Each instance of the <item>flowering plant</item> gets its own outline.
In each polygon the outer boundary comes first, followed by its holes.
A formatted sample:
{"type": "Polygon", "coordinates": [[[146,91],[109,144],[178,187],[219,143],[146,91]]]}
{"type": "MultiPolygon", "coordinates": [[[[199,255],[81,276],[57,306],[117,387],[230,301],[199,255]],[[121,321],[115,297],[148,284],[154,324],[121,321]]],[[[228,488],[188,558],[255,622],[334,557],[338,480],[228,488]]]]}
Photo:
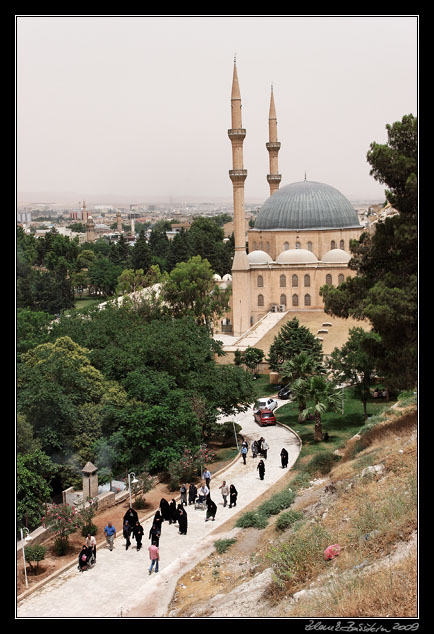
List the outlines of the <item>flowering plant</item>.
{"type": "Polygon", "coordinates": [[[69,535],[73,533],[81,526],[82,522],[80,515],[75,508],[67,504],[54,504],[49,507],[46,514],[42,519],[42,525],[55,533],[55,548],[59,555],[65,554],[67,547],[69,535]]]}

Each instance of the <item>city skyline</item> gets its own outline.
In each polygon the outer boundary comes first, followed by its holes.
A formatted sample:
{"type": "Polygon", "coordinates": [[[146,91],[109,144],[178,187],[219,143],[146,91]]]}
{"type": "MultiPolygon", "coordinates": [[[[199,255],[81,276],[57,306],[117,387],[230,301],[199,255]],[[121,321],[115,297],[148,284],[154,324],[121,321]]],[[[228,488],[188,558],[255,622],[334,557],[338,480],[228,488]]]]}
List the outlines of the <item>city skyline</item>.
{"type": "Polygon", "coordinates": [[[233,60],[236,55],[243,110],[243,126],[247,132],[244,148],[246,203],[268,199],[268,153],[265,146],[268,134],[268,112],[271,84],[276,102],[281,186],[305,179],[327,183],[352,200],[383,200],[385,187],[372,178],[366,156],[371,142],[387,142],[386,125],[410,113],[417,115],[418,45],[416,16],[16,16],[16,45],[17,195],[19,200],[28,193],[34,195],[78,193],[78,200],[102,197],[140,203],[152,200],[231,200],[232,188],[228,173],[231,166],[231,146],[226,132],[230,127],[230,100],[233,60]]]}

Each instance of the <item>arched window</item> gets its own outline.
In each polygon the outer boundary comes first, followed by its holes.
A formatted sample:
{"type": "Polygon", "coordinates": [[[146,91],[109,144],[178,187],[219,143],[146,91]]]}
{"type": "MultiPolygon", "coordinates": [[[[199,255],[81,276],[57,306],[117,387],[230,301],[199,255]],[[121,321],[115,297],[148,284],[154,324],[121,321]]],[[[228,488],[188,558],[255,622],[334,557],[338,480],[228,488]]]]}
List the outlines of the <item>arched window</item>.
{"type": "Polygon", "coordinates": [[[296,243],[296,249],[300,249],[301,248],[301,244],[298,240],[296,243]]]}
{"type": "Polygon", "coordinates": [[[307,249],[310,251],[312,251],[313,247],[312,243],[310,240],[307,244],[307,249]]]}
{"type": "Polygon", "coordinates": [[[289,244],[290,243],[286,242],[284,244],[284,250],[289,250],[289,244]]]}
{"type": "Polygon", "coordinates": [[[304,277],[304,286],[306,287],[310,287],[310,275],[306,274],[304,277]]]}
{"type": "Polygon", "coordinates": [[[297,294],[293,294],[292,299],[292,305],[294,306],[298,306],[299,304],[298,300],[298,296],[297,294]]]}
{"type": "Polygon", "coordinates": [[[266,244],[266,252],[269,253],[270,251],[270,244],[268,241],[266,244]]]}
{"type": "Polygon", "coordinates": [[[285,305],[286,307],[286,295],[282,294],[280,297],[280,305],[285,305]]]}
{"type": "Polygon", "coordinates": [[[286,287],[286,276],[284,275],[280,275],[280,287],[286,287]]]}
{"type": "Polygon", "coordinates": [[[327,274],[326,277],[326,284],[328,285],[332,285],[332,278],[331,274],[327,274]]]}
{"type": "Polygon", "coordinates": [[[264,285],[263,281],[263,277],[262,275],[258,275],[257,280],[257,287],[263,287],[264,285]]]}
{"type": "Polygon", "coordinates": [[[310,306],[311,304],[311,296],[308,294],[307,293],[304,297],[304,305],[306,306],[310,306]]]}
{"type": "Polygon", "coordinates": [[[344,250],[344,240],[340,240],[340,249],[344,250]]]}
{"type": "Polygon", "coordinates": [[[298,287],[298,276],[294,274],[293,276],[292,274],[292,287],[298,287]]]}
{"type": "Polygon", "coordinates": [[[253,243],[253,249],[256,250],[257,250],[257,243],[255,240],[253,243]]]}
{"type": "Polygon", "coordinates": [[[264,306],[264,297],[261,293],[260,295],[259,293],[257,302],[258,306],[264,306]]]}
{"type": "Polygon", "coordinates": [[[345,279],[344,274],[339,274],[338,279],[338,284],[342,284],[343,283],[345,279]]]}
{"type": "Polygon", "coordinates": [[[336,243],[333,239],[331,242],[331,247],[329,248],[334,249],[336,248],[336,243]]]}

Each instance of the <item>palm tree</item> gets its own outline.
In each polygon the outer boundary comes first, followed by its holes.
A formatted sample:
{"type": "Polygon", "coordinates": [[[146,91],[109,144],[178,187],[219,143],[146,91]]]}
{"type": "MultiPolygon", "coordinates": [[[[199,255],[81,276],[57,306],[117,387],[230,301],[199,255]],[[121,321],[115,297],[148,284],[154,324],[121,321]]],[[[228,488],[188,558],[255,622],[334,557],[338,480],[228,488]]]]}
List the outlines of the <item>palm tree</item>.
{"type": "Polygon", "coordinates": [[[298,419],[298,423],[303,422],[304,418],[302,413],[306,406],[306,403],[304,394],[303,381],[309,377],[321,373],[323,370],[321,363],[316,359],[308,351],[302,351],[289,360],[285,361],[280,367],[280,373],[284,383],[288,382],[292,383],[291,388],[293,396],[298,403],[299,412],[298,419]],[[300,379],[303,383],[297,383],[300,379]]]}
{"type": "Polygon", "coordinates": [[[303,379],[298,379],[296,389],[300,394],[304,393],[305,402],[309,405],[302,411],[303,416],[313,415],[315,421],[314,434],[314,441],[323,441],[322,422],[321,416],[326,412],[331,411],[337,412],[341,404],[341,394],[338,392],[336,383],[327,380],[324,376],[316,375],[303,379]]]}

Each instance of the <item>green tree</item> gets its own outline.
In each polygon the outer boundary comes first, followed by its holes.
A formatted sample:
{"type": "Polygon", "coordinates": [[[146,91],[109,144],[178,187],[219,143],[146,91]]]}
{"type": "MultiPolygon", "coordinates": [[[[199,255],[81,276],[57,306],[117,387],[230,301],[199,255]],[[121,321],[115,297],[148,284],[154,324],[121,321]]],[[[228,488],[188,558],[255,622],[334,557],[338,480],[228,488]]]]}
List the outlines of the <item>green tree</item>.
{"type": "Polygon", "coordinates": [[[171,270],[179,263],[188,261],[191,255],[190,243],[189,242],[188,233],[182,228],[180,232],[176,233],[170,243],[170,248],[167,260],[168,262],[169,270],[171,270]]]}
{"type": "MultiPolygon", "coordinates": [[[[304,380],[311,376],[322,373],[322,365],[320,361],[304,349],[300,353],[296,354],[288,360],[283,362],[280,368],[280,373],[284,382],[290,382],[292,383],[300,379],[304,380]]],[[[296,392],[295,396],[298,403],[299,413],[298,422],[302,422],[304,418],[302,413],[306,406],[303,390],[296,392]]]]}
{"type": "Polygon", "coordinates": [[[319,340],[315,339],[314,335],[304,326],[301,325],[296,317],[289,321],[283,326],[275,337],[270,347],[269,353],[267,361],[273,371],[279,371],[283,363],[303,351],[308,352],[315,362],[320,362],[322,358],[322,346],[319,340]]]}
{"type": "Polygon", "coordinates": [[[338,316],[369,320],[375,333],[381,337],[381,347],[375,344],[377,371],[387,378],[388,383],[392,388],[407,389],[414,387],[418,376],[417,357],[417,283],[418,261],[417,206],[417,119],[411,115],[405,115],[401,121],[388,126],[388,143],[383,145],[372,143],[367,158],[372,167],[371,173],[375,179],[387,185],[386,195],[389,202],[395,206],[399,214],[377,223],[374,235],[363,233],[359,240],[351,243],[352,258],[348,266],[357,272],[357,277],[349,278],[338,287],[326,286],[320,289],[326,312],[338,316]]]}
{"type": "Polygon", "coordinates": [[[39,526],[40,520],[45,503],[49,502],[52,491],[49,482],[56,471],[56,467],[45,453],[39,449],[35,449],[33,452],[25,454],[18,454],[16,462],[17,508],[17,527],[22,528],[26,526],[29,530],[33,530],[39,526]]]}
{"type": "Polygon", "coordinates": [[[381,339],[375,332],[366,332],[361,328],[352,328],[349,333],[349,337],[347,341],[340,349],[335,348],[329,358],[329,366],[335,374],[335,378],[341,382],[346,381],[350,383],[355,389],[363,405],[365,419],[367,417],[367,405],[370,395],[370,387],[376,375],[375,358],[372,354],[372,351],[375,346],[381,346],[381,339]]]}
{"type": "Polygon", "coordinates": [[[16,314],[16,325],[17,353],[20,355],[30,349],[42,343],[46,343],[49,339],[49,331],[50,325],[54,317],[47,313],[39,311],[35,311],[24,308],[18,308],[16,314]]]}
{"type": "Polygon", "coordinates": [[[302,412],[303,417],[313,416],[315,421],[314,430],[314,441],[323,441],[322,420],[322,415],[328,411],[338,411],[341,404],[341,396],[335,383],[320,375],[315,375],[304,379],[297,379],[292,386],[293,391],[297,396],[297,400],[303,398],[307,404],[306,408],[302,412]]]}
{"type": "Polygon", "coordinates": [[[95,292],[98,292],[105,296],[111,296],[115,294],[119,275],[122,273],[123,268],[120,264],[116,264],[108,258],[104,256],[98,256],[94,263],[90,266],[88,271],[89,281],[95,292]]]}
{"type": "Polygon", "coordinates": [[[152,261],[152,252],[145,235],[145,233],[142,229],[134,245],[131,249],[130,260],[132,269],[137,270],[142,269],[146,273],[149,269],[151,265],[152,261]]]}
{"type": "Polygon", "coordinates": [[[241,362],[256,376],[258,366],[263,360],[265,356],[263,350],[255,347],[248,346],[245,351],[241,355],[241,362]]]}
{"type": "Polygon", "coordinates": [[[175,268],[171,271],[167,280],[163,286],[162,293],[163,299],[167,302],[170,312],[176,317],[184,315],[192,315],[195,319],[197,324],[205,325],[211,332],[214,322],[229,309],[230,289],[220,289],[213,280],[213,272],[209,263],[206,259],[202,260],[201,256],[194,256],[187,262],[178,263],[175,268]]]}

